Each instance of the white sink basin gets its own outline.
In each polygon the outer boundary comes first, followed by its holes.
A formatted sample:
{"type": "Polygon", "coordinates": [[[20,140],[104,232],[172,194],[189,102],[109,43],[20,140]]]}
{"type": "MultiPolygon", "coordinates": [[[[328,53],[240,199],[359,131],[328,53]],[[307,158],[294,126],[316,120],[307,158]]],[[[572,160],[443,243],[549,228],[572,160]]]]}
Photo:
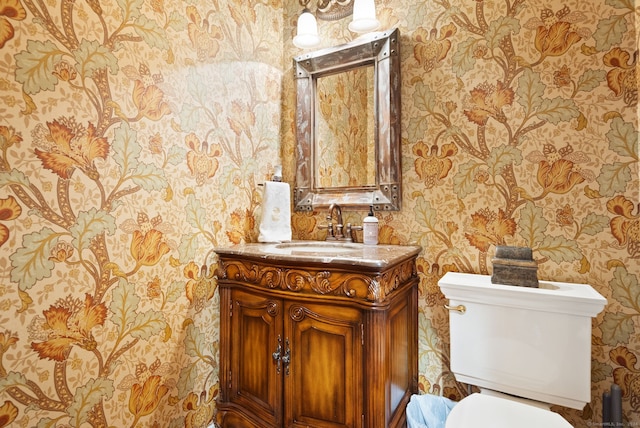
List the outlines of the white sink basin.
{"type": "Polygon", "coordinates": [[[311,253],[316,254],[320,253],[327,254],[337,254],[346,253],[361,249],[361,245],[357,244],[344,242],[304,241],[298,241],[296,242],[282,243],[273,245],[272,248],[279,251],[276,252],[285,252],[290,254],[311,253]]]}

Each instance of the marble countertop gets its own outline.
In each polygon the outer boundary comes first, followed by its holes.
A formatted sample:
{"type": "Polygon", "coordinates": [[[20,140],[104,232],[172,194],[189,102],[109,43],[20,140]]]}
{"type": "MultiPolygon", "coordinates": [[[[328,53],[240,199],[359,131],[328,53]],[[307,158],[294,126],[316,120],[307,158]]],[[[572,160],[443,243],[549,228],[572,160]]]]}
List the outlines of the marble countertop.
{"type": "Polygon", "coordinates": [[[352,243],[329,241],[307,241],[302,240],[282,243],[249,243],[226,247],[216,248],[215,252],[220,256],[239,256],[245,258],[260,259],[265,262],[274,261],[321,264],[359,266],[383,269],[393,266],[419,254],[422,250],[420,246],[388,245],[366,245],[359,243],[352,243]]]}

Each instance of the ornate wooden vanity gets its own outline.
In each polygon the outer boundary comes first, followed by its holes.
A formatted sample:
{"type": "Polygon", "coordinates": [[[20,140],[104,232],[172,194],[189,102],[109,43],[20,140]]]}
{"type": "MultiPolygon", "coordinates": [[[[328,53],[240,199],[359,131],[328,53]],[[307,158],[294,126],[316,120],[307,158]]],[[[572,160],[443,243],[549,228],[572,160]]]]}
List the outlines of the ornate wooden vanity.
{"type": "Polygon", "coordinates": [[[218,277],[221,302],[220,363],[220,391],[217,422],[224,427],[405,427],[405,408],[412,394],[417,392],[417,276],[415,261],[421,247],[407,246],[314,243],[299,241],[286,244],[249,244],[216,250],[219,257],[218,277]]]}

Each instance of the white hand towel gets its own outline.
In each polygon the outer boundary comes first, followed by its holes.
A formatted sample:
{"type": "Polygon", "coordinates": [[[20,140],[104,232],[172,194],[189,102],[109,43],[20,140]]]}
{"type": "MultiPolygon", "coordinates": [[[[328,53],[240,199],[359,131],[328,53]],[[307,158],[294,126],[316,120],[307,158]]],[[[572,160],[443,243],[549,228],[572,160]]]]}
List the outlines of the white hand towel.
{"type": "Polygon", "coordinates": [[[264,190],[261,221],[259,228],[259,242],[277,242],[290,241],[292,238],[291,221],[291,215],[290,188],[289,183],[268,181],[264,185],[264,190]]]}

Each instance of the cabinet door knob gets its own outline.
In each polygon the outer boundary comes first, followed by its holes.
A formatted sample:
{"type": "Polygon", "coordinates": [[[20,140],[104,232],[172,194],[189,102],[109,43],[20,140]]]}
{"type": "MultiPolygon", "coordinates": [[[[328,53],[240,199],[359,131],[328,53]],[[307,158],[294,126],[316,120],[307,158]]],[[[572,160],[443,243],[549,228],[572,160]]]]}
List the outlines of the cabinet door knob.
{"type": "Polygon", "coordinates": [[[279,374],[281,369],[281,363],[282,357],[281,359],[282,345],[282,340],[280,335],[277,337],[278,343],[277,347],[275,351],[272,355],[273,358],[276,363],[276,368],[277,374],[279,374]]]}
{"type": "Polygon", "coordinates": [[[288,375],[290,374],[289,366],[291,359],[290,353],[291,353],[289,344],[289,340],[287,337],[285,340],[285,347],[286,347],[284,356],[282,356],[282,362],[285,369],[285,374],[288,375]]]}

